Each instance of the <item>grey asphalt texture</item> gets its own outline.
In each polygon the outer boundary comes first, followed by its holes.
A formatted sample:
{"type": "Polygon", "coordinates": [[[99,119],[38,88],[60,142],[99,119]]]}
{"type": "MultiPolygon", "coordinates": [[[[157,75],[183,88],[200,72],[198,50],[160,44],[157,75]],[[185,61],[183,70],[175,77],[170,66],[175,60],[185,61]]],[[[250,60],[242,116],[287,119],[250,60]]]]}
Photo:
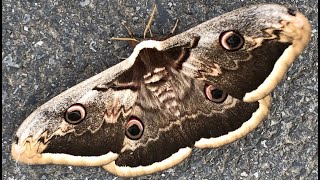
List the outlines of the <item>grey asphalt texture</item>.
{"type": "MultiPolygon", "coordinates": [[[[120,23],[125,22],[136,35],[141,37],[152,9],[153,1],[120,1],[99,1],[95,0],[65,1],[54,0],[44,1],[23,1],[4,0],[2,10],[2,108],[2,179],[12,180],[37,179],[124,179],[113,176],[99,167],[83,167],[48,165],[36,165],[30,166],[17,163],[10,157],[10,151],[12,136],[24,119],[39,106],[68,88],[92,76],[121,61],[120,57],[128,57],[132,50],[126,42],[110,41],[110,37],[127,37],[126,29],[120,23]]],[[[179,19],[177,33],[182,32],[204,21],[243,6],[260,2],[271,2],[289,5],[296,8],[308,17],[312,25],[312,40],[305,52],[299,57],[288,71],[287,75],[272,94],[273,102],[269,116],[256,130],[245,137],[233,143],[217,149],[194,150],[192,155],[182,163],[165,171],[142,177],[137,179],[296,179],[318,179],[318,28],[318,1],[302,1],[296,0],[274,1],[225,1],[174,1],[164,0],[158,2],[159,6],[152,29],[155,34],[166,35],[172,28],[176,20],[179,19]]]]}

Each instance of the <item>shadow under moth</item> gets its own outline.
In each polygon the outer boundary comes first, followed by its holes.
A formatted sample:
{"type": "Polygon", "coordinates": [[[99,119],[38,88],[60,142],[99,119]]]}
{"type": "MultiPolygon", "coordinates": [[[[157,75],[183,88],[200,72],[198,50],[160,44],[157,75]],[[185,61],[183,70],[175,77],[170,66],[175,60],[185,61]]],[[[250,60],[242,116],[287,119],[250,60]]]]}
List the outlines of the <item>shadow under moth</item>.
{"type": "Polygon", "coordinates": [[[307,19],[300,13],[292,9],[273,4],[260,4],[241,8],[207,21],[182,33],[160,41],[152,39],[137,43],[131,55],[123,61],[67,90],[41,106],[28,116],[16,132],[11,149],[13,158],[19,162],[29,164],[61,164],[79,166],[101,166],[112,174],[128,177],[145,175],[170,168],[181,162],[191,154],[193,148],[215,148],[232,142],[244,136],[256,128],[267,115],[270,104],[270,94],[281,80],[292,63],[303,51],[310,40],[311,28],[307,19]]]}

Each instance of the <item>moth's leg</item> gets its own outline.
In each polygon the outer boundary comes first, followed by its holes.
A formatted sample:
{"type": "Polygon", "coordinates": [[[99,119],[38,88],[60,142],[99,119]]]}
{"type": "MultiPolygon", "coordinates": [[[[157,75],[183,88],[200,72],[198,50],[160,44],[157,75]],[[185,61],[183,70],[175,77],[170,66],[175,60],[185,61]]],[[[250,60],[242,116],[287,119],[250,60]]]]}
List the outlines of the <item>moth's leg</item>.
{"type": "Polygon", "coordinates": [[[133,33],[125,23],[122,23],[122,25],[126,28],[127,32],[131,38],[135,39],[137,38],[135,38],[133,33]]]}
{"type": "Polygon", "coordinates": [[[139,42],[140,44],[140,41],[136,38],[135,37],[133,33],[125,23],[121,23],[126,29],[129,36],[130,37],[112,37],[111,40],[127,41],[129,45],[129,46],[134,48],[139,42]]]}
{"type": "Polygon", "coordinates": [[[127,41],[129,45],[129,46],[134,48],[140,41],[135,38],[132,32],[126,25],[127,24],[122,23],[122,25],[126,28],[127,32],[129,35],[129,37],[112,37],[111,40],[127,41]]]}
{"type": "Polygon", "coordinates": [[[144,31],[144,39],[146,39],[146,35],[149,30],[149,32],[152,39],[153,35],[150,28],[151,26],[152,21],[154,18],[154,16],[157,10],[157,6],[158,5],[154,4],[153,9],[151,13],[150,17],[144,31]]]}
{"type": "MultiPolygon", "coordinates": [[[[119,40],[128,41],[129,43],[129,45],[135,47],[140,41],[135,38],[132,32],[128,27],[129,26],[125,26],[127,25],[123,23],[122,24],[126,29],[130,37],[129,38],[125,38],[119,37],[121,38],[116,37],[110,38],[113,40],[119,40]],[[133,45],[130,44],[131,42],[133,45]]],[[[149,30],[149,32],[151,37],[153,37],[153,35],[150,28],[151,26],[152,21],[154,18],[154,16],[157,10],[157,5],[155,4],[153,8],[152,12],[149,19],[144,31],[144,39],[146,39],[146,35],[149,30]]]]}
{"type": "MultiPolygon", "coordinates": [[[[126,41],[128,42],[129,46],[134,48],[140,41],[135,38],[131,30],[127,27],[125,23],[122,23],[122,25],[126,28],[127,32],[128,33],[130,37],[112,37],[111,40],[126,41]]],[[[123,60],[124,60],[128,58],[121,57],[113,53],[113,55],[117,57],[118,59],[123,60]]]]}
{"type": "Polygon", "coordinates": [[[180,19],[177,19],[175,24],[171,31],[170,31],[169,35],[173,35],[177,27],[179,20],[180,19]]]}
{"type": "MultiPolygon", "coordinates": [[[[161,40],[165,40],[175,35],[175,33],[179,20],[178,18],[175,23],[173,28],[171,29],[170,33],[169,33],[165,36],[159,39],[161,40]]],[[[199,38],[200,40],[200,37],[199,38]]]]}
{"type": "MultiPolygon", "coordinates": [[[[144,39],[146,39],[147,32],[149,31],[151,39],[153,39],[153,35],[150,27],[151,27],[152,20],[154,19],[154,16],[157,10],[157,5],[155,4],[153,8],[152,12],[149,19],[144,31],[144,39]]],[[[172,29],[169,34],[162,38],[155,38],[158,40],[164,40],[169,38],[173,36],[178,24],[179,20],[178,18],[175,23],[173,28],[172,29]]]]}

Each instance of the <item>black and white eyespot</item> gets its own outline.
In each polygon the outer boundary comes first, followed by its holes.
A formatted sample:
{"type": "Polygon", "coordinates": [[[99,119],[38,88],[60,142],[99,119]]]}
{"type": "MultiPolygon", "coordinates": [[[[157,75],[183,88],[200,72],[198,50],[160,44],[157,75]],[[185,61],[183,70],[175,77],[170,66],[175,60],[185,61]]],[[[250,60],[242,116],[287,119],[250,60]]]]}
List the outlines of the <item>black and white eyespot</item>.
{"type": "Polygon", "coordinates": [[[139,119],[135,117],[130,117],[130,118],[125,127],[125,133],[128,138],[132,140],[136,140],[140,139],[142,135],[144,130],[144,126],[140,119],[139,119]]]}
{"type": "Polygon", "coordinates": [[[86,116],[86,111],[85,107],[81,104],[72,104],[65,112],[65,120],[70,124],[77,124],[84,120],[86,116]]]}
{"type": "Polygon", "coordinates": [[[226,31],[222,33],[221,33],[219,38],[221,46],[225,49],[231,51],[235,51],[241,49],[244,44],[244,38],[238,33],[234,31],[226,31]]]}
{"type": "Polygon", "coordinates": [[[228,94],[222,90],[214,87],[213,85],[206,85],[204,90],[205,92],[204,91],[206,98],[207,98],[211,101],[216,103],[220,103],[224,102],[227,98],[228,94]]]}

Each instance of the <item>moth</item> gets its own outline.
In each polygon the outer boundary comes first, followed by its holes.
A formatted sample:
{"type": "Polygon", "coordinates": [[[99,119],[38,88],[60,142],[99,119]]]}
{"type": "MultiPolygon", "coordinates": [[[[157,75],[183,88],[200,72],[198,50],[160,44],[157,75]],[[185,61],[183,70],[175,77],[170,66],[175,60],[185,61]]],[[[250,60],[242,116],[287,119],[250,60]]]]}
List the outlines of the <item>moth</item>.
{"type": "Polygon", "coordinates": [[[310,40],[311,28],[305,16],[293,9],[274,4],[261,4],[241,8],[207,21],[182,33],[163,40],[145,40],[137,44],[129,58],[67,90],[36,109],[21,125],[14,136],[11,152],[14,159],[19,162],[29,164],[61,164],[79,166],[101,166],[112,174],[128,177],[145,175],[170,168],[181,162],[191,154],[193,148],[215,148],[232,142],[244,136],[256,128],[267,115],[271,101],[270,94],[281,80],[292,63],[303,51],[310,40]]]}

